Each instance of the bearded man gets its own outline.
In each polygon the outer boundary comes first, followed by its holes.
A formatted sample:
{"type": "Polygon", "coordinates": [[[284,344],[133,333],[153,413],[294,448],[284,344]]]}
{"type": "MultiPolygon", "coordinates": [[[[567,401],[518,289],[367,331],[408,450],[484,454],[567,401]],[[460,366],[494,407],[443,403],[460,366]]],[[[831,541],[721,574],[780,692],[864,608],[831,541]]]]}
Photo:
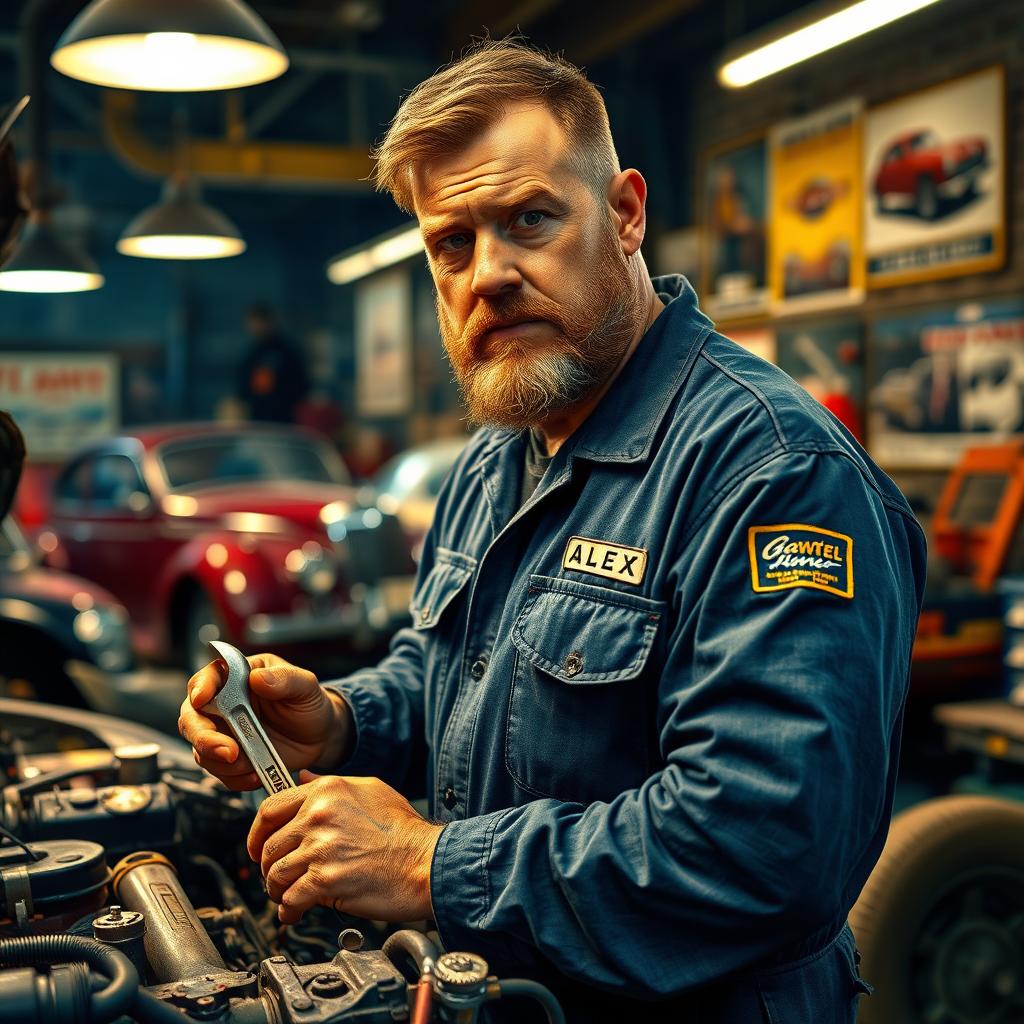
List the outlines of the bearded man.
{"type": "MultiPolygon", "coordinates": [[[[883,845],[892,801],[902,712],[924,572],[923,536],[903,497],[842,426],[785,375],[717,334],[683,277],[649,278],[641,255],[647,187],[639,171],[619,168],[601,96],[577,68],[514,42],[487,41],[420,85],[403,102],[377,153],[376,182],[418,218],[436,291],[440,329],[471,418],[481,425],[446,482],[423,551],[408,627],[379,666],[327,684],[269,654],[251,658],[253,702],[290,767],[326,773],[263,802],[248,844],[286,923],[318,903],[385,921],[433,918],[446,948],[480,952],[498,976],[529,975],[554,988],[573,1021],[851,1022],[862,991],[846,916],[883,845]],[[426,779],[430,817],[424,819],[395,791],[426,779]]],[[[259,785],[235,743],[201,712],[222,678],[216,663],[193,677],[180,724],[201,764],[236,790],[259,785]]],[[[509,1005],[507,1020],[530,1021],[526,1007],[509,1005]]]]}

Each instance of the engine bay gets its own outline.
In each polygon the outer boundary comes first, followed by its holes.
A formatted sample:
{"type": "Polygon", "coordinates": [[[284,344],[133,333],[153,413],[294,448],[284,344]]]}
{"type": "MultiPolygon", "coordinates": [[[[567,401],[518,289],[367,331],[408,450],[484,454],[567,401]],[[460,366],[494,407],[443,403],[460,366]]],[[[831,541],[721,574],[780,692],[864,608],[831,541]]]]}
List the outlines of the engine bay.
{"type": "Polygon", "coordinates": [[[400,928],[349,917],[331,908],[317,907],[294,925],[282,925],[244,843],[263,792],[235,795],[196,766],[187,745],[134,723],[93,713],[0,699],[0,772],[4,778],[0,814],[0,1004],[7,1024],[73,1021],[92,1024],[129,1018],[142,1022],[220,1021],[229,1024],[321,1024],[448,1021],[473,1024],[487,1002],[521,996],[538,1002],[550,1022],[565,1020],[551,992],[531,980],[491,977],[486,961],[472,952],[444,951],[438,934],[418,925],[400,928]]]}

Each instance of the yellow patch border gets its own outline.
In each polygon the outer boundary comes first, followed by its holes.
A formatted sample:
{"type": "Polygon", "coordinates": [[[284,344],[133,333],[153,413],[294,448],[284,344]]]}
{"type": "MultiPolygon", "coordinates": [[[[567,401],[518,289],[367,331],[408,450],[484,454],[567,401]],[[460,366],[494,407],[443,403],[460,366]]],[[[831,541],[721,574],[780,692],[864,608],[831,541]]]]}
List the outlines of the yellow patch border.
{"type": "Polygon", "coordinates": [[[762,593],[798,588],[818,589],[849,600],[854,598],[853,551],[853,537],[809,524],[793,523],[748,527],[748,551],[750,560],[752,587],[755,592],[762,593]],[[841,590],[831,586],[802,580],[769,586],[759,585],[758,560],[755,541],[758,534],[786,530],[801,530],[845,540],[848,546],[846,590],[841,590]]]}
{"type": "Polygon", "coordinates": [[[579,535],[572,535],[568,540],[563,552],[561,569],[601,578],[618,580],[631,586],[641,586],[646,573],[648,558],[648,549],[631,546],[579,535]],[[580,567],[566,563],[573,541],[580,541],[638,554],[640,558],[639,569],[639,578],[635,580],[625,578],[610,571],[602,572],[597,571],[592,567],[580,567]]]}

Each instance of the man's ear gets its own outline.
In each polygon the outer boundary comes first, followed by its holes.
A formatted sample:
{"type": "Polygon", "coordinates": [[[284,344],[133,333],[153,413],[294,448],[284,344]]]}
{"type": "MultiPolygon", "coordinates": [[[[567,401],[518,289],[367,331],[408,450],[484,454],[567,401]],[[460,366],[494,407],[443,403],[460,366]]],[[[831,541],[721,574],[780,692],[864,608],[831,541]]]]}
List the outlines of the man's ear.
{"type": "Polygon", "coordinates": [[[627,169],[612,177],[608,189],[608,201],[612,211],[616,230],[624,255],[630,257],[639,249],[645,235],[646,223],[645,205],[647,193],[646,183],[640,172],[634,169],[627,169]]]}

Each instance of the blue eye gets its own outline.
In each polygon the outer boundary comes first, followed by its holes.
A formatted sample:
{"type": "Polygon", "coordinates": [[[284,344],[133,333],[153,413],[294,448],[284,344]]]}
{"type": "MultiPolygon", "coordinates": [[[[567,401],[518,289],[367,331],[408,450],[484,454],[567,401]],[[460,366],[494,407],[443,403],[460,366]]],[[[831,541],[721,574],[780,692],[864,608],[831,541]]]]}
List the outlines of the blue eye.
{"type": "Polygon", "coordinates": [[[456,233],[446,237],[439,242],[439,247],[442,251],[449,252],[457,252],[464,248],[469,242],[469,235],[462,233],[456,233]]]}
{"type": "Polygon", "coordinates": [[[530,210],[519,214],[516,218],[516,222],[522,222],[520,226],[529,228],[539,226],[543,220],[547,218],[547,214],[543,211],[539,210],[530,210]]]}

